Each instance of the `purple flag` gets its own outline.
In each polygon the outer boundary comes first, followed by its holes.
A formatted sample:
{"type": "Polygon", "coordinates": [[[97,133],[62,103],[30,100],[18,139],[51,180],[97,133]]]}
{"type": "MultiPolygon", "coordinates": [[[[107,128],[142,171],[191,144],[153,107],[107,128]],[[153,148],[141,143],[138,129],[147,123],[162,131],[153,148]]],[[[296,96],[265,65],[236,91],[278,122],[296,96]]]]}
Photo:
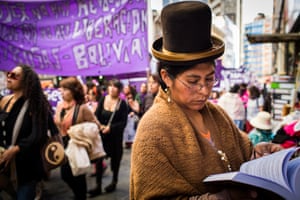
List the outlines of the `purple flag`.
{"type": "Polygon", "coordinates": [[[9,1],[0,1],[0,70],[10,70],[19,63],[24,63],[33,67],[37,73],[67,76],[72,75],[114,75],[146,71],[149,61],[149,57],[147,39],[147,0],[52,0],[39,2],[35,1],[29,2],[24,0],[15,2],[9,1]]]}

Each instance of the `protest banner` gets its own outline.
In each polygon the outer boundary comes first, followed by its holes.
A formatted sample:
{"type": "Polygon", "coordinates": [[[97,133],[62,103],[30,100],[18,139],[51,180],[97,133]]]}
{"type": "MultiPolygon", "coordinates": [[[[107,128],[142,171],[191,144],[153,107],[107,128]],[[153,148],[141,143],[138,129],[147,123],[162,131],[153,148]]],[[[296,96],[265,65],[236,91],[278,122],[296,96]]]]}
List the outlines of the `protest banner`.
{"type": "Polygon", "coordinates": [[[149,64],[149,57],[147,39],[147,0],[54,0],[32,1],[18,0],[17,2],[0,0],[0,70],[9,70],[19,63],[24,63],[33,67],[37,73],[63,76],[76,75],[80,75],[84,76],[91,75],[95,76],[100,75],[113,75],[146,71],[149,64]]]}

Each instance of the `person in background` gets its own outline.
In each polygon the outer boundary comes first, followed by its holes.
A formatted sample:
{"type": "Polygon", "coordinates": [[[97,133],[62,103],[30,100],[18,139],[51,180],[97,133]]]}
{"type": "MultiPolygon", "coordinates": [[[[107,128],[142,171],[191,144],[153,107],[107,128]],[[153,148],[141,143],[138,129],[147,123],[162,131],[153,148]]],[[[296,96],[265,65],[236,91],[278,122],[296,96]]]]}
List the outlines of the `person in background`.
{"type": "Polygon", "coordinates": [[[253,144],[254,145],[258,144],[260,142],[269,142],[273,140],[272,124],[271,120],[272,118],[271,114],[265,111],[260,111],[250,122],[250,123],[254,128],[249,132],[248,136],[251,141],[253,144]]]}
{"type": "Polygon", "coordinates": [[[51,109],[42,89],[40,81],[38,76],[31,67],[23,64],[20,64],[7,73],[7,87],[13,94],[5,96],[0,101],[1,112],[0,117],[1,122],[0,129],[0,146],[6,149],[5,150],[0,158],[0,165],[2,170],[6,173],[13,183],[14,187],[8,188],[7,192],[11,194],[13,199],[23,200],[34,199],[36,195],[36,190],[37,184],[41,181],[45,174],[42,160],[40,152],[43,144],[45,144],[47,136],[48,118],[51,117],[51,109]],[[23,106],[28,100],[28,105],[23,118],[19,125],[20,129],[14,136],[14,131],[17,125],[17,119],[23,106]],[[16,188],[16,192],[12,190],[16,188]]]}
{"type": "Polygon", "coordinates": [[[217,91],[212,91],[211,94],[211,98],[209,100],[213,103],[217,104],[220,97],[220,93],[217,91]]]}
{"type": "Polygon", "coordinates": [[[132,150],[130,178],[130,199],[235,199],[258,199],[258,191],[225,186],[211,192],[203,183],[203,179],[212,174],[239,170],[241,164],[251,159],[252,152],[256,151],[260,156],[262,152],[270,153],[282,149],[279,145],[264,143],[256,145],[254,149],[246,134],[241,132],[222,108],[207,101],[214,86],[217,82],[215,75],[215,60],[224,53],[224,45],[223,41],[211,35],[211,11],[208,5],[199,1],[184,1],[166,5],[161,12],[161,16],[163,37],[155,41],[152,46],[152,53],[159,62],[158,72],[162,81],[160,89],[151,108],[146,112],[140,120],[132,150]]]}
{"type": "MultiPolygon", "coordinates": [[[[126,84],[123,88],[122,93],[120,94],[122,99],[126,100],[126,96],[133,90],[137,91],[136,90],[136,86],[131,84],[126,84]]],[[[134,100],[137,100],[140,104],[140,98],[137,92],[135,92],[134,100]]]]}
{"type": "MultiPolygon", "coordinates": [[[[78,124],[84,122],[94,122],[98,125],[100,130],[101,126],[99,122],[96,118],[94,114],[86,104],[85,95],[83,86],[80,82],[76,77],[69,77],[64,79],[60,83],[60,89],[62,97],[62,101],[58,103],[55,113],[54,120],[62,136],[65,148],[67,148],[70,138],[67,132],[69,128],[73,125],[78,124]],[[75,108],[78,104],[79,109],[77,117],[75,113],[75,108]],[[74,117],[75,121],[72,121],[74,117]]],[[[76,176],[73,175],[71,169],[69,162],[61,166],[61,177],[67,184],[71,189],[73,193],[76,200],[85,200],[86,198],[87,188],[86,175],[84,174],[76,176]]]]}
{"type": "Polygon", "coordinates": [[[245,83],[241,83],[240,86],[239,95],[241,99],[242,100],[245,107],[246,110],[247,104],[247,103],[249,96],[247,88],[247,84],[245,83]]]}
{"type": "Polygon", "coordinates": [[[125,147],[128,149],[130,149],[135,137],[135,134],[138,123],[140,116],[139,117],[140,111],[140,104],[136,98],[133,98],[137,96],[137,92],[135,88],[131,86],[129,86],[129,91],[126,95],[126,101],[128,108],[128,117],[126,126],[124,131],[124,135],[125,147]]]}
{"type": "Polygon", "coordinates": [[[254,128],[250,123],[250,121],[260,112],[258,111],[263,111],[263,107],[264,101],[262,96],[258,87],[254,86],[250,86],[248,89],[249,99],[248,97],[247,105],[247,109],[246,126],[246,130],[244,130],[248,133],[254,128]]]}
{"type": "Polygon", "coordinates": [[[129,92],[127,92],[125,98],[126,96],[126,101],[128,105],[128,111],[130,115],[134,115],[133,114],[139,115],[138,114],[140,110],[140,105],[137,99],[136,100],[137,92],[135,88],[133,88],[135,87],[129,86],[129,92]]]}
{"type": "Polygon", "coordinates": [[[106,94],[107,96],[107,88],[106,84],[102,84],[102,85],[97,86],[97,90],[99,94],[98,94],[96,99],[98,100],[96,101],[99,101],[101,97],[105,96],[106,94]]]}
{"type": "MultiPolygon", "coordinates": [[[[298,120],[300,120],[300,92],[297,92],[296,97],[297,97],[295,103],[292,108],[291,110],[293,110],[287,115],[282,117],[282,120],[280,122],[276,123],[274,129],[273,127],[273,131],[277,136],[277,133],[282,127],[286,125],[294,122],[298,120]]],[[[284,108],[285,107],[281,108],[284,109],[284,108]]]]}
{"type": "Polygon", "coordinates": [[[145,96],[147,95],[148,89],[147,83],[143,82],[140,86],[140,90],[137,95],[139,96],[139,103],[141,107],[143,101],[144,101],[145,96]]]}
{"type": "Polygon", "coordinates": [[[98,87],[94,86],[90,88],[87,88],[86,101],[87,106],[90,108],[93,113],[95,112],[98,104],[97,97],[97,88],[98,87]]]}
{"type": "Polygon", "coordinates": [[[130,86],[131,85],[128,84],[124,85],[124,86],[121,93],[120,92],[120,96],[122,99],[126,99],[126,95],[130,92],[130,86]]]}
{"type": "Polygon", "coordinates": [[[149,83],[148,81],[149,87],[149,91],[145,97],[143,103],[142,101],[141,112],[141,116],[152,106],[154,99],[156,96],[159,90],[160,84],[160,79],[158,74],[151,74],[149,78],[149,83]]]}
{"type": "Polygon", "coordinates": [[[265,89],[262,91],[263,97],[263,103],[264,101],[263,105],[262,110],[267,112],[272,113],[272,107],[273,109],[272,100],[272,96],[270,92],[267,92],[267,89],[265,89]]]}
{"type": "MultiPolygon", "coordinates": [[[[123,134],[127,121],[128,109],[125,101],[120,98],[120,94],[123,86],[121,82],[117,79],[113,79],[109,81],[108,88],[108,94],[102,97],[99,102],[95,114],[97,118],[103,126],[102,125],[101,131],[101,135],[104,149],[107,155],[107,158],[111,158],[110,163],[110,167],[113,174],[112,180],[110,184],[104,188],[107,193],[115,191],[117,186],[120,167],[120,165],[123,153],[123,134]],[[108,122],[111,121],[111,123],[108,122]]],[[[90,197],[94,197],[102,194],[102,178],[103,170],[102,159],[96,162],[96,187],[90,190],[89,193],[90,197]]]]}
{"type": "MultiPolygon", "coordinates": [[[[90,110],[91,110],[94,114],[96,110],[98,105],[98,101],[97,99],[99,95],[98,93],[99,93],[98,89],[99,87],[93,84],[91,86],[87,85],[86,102],[86,104],[90,110]]],[[[94,172],[90,175],[92,176],[96,176],[96,165],[97,164],[93,163],[92,164],[94,168],[94,172]]],[[[107,163],[103,160],[103,173],[104,173],[107,167],[107,163]]]]}
{"type": "Polygon", "coordinates": [[[245,117],[245,110],[244,105],[242,101],[239,97],[239,88],[240,88],[238,84],[234,84],[230,89],[229,92],[226,93],[219,98],[218,103],[227,113],[231,118],[239,129],[242,130],[244,129],[245,117]]]}

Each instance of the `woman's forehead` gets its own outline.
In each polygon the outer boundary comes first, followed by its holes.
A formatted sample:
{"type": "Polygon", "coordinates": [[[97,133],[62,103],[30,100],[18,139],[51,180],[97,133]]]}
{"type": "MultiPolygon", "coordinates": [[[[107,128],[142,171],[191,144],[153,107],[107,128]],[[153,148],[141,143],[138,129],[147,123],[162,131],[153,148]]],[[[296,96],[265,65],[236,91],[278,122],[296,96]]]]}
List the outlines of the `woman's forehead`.
{"type": "Polygon", "coordinates": [[[184,72],[183,75],[189,78],[199,78],[204,77],[211,76],[215,74],[215,72],[214,68],[212,68],[210,69],[203,70],[199,69],[190,69],[184,72]]]}
{"type": "Polygon", "coordinates": [[[22,68],[20,66],[16,66],[16,67],[12,69],[12,73],[13,72],[21,73],[22,72],[22,68]]]}

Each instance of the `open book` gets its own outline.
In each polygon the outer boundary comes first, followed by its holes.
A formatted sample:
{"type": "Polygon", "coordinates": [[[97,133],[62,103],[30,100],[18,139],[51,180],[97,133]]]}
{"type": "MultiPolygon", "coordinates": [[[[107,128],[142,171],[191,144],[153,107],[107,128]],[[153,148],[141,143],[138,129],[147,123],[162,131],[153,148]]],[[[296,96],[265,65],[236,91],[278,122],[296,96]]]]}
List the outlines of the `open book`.
{"type": "Polygon", "coordinates": [[[210,188],[220,186],[225,184],[225,187],[230,185],[251,187],[257,188],[259,192],[272,194],[274,198],[290,200],[300,200],[300,157],[298,157],[300,148],[288,148],[280,151],[260,158],[243,163],[240,168],[240,171],[236,172],[231,172],[211,175],[202,181],[210,188]]]}

